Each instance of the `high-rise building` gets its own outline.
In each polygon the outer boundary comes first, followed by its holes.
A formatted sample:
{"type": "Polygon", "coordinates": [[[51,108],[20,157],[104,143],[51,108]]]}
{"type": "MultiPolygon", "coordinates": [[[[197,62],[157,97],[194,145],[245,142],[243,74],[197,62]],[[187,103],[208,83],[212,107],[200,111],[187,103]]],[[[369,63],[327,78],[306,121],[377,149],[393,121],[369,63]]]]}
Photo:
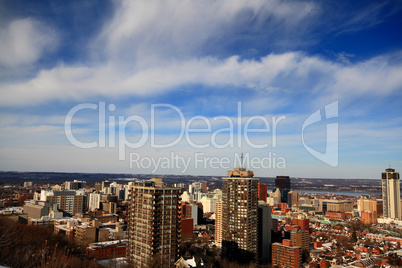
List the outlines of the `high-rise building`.
{"type": "Polygon", "coordinates": [[[216,202],[215,227],[215,243],[219,245],[222,245],[222,201],[218,201],[220,202],[216,202]]]}
{"type": "Polygon", "coordinates": [[[271,207],[264,205],[258,205],[258,222],[257,231],[258,235],[257,244],[257,258],[256,260],[258,265],[265,265],[269,263],[271,258],[270,259],[271,247],[271,207]]]}
{"type": "Polygon", "coordinates": [[[181,226],[180,217],[180,202],[181,188],[173,187],[168,187],[164,185],[161,178],[154,178],[150,181],[136,181],[130,185],[128,231],[127,260],[136,267],[149,267],[153,266],[164,267],[173,267],[175,262],[178,258],[178,250],[181,238],[180,233],[181,226]]]}
{"type": "Polygon", "coordinates": [[[291,185],[289,176],[277,176],[275,180],[275,187],[282,189],[291,189],[291,185]]]}
{"type": "Polygon", "coordinates": [[[235,168],[234,171],[227,171],[228,177],[223,178],[222,197],[222,212],[223,216],[222,221],[223,230],[222,245],[222,257],[229,259],[236,259],[240,262],[247,262],[255,259],[257,252],[257,227],[258,223],[257,214],[258,198],[257,194],[258,188],[258,179],[253,177],[253,171],[248,171],[244,168],[235,168]]]}
{"type": "Polygon", "coordinates": [[[266,204],[267,200],[267,191],[268,189],[266,184],[259,182],[258,183],[258,200],[264,201],[266,204]]]}
{"type": "Polygon", "coordinates": [[[389,168],[384,172],[382,174],[382,186],[383,208],[383,217],[386,218],[397,219],[401,219],[400,191],[400,180],[399,173],[394,171],[396,169],[389,168]]]}
{"type": "Polygon", "coordinates": [[[292,241],[287,239],[283,239],[282,244],[280,243],[273,243],[272,246],[272,266],[275,267],[302,267],[301,248],[301,247],[296,246],[292,245],[292,241]]]}

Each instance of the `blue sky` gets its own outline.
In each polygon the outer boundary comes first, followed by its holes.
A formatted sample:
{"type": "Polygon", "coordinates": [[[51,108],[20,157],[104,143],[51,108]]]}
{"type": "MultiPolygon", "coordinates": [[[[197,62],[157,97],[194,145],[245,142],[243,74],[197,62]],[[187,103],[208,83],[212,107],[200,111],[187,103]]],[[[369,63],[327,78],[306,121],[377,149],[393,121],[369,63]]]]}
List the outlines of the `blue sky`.
{"type": "Polygon", "coordinates": [[[398,1],[128,1],[0,1],[0,171],[58,171],[210,175],[221,176],[238,164],[236,156],[247,152],[246,164],[259,177],[282,175],[318,178],[362,178],[379,179],[381,172],[390,165],[402,172],[402,5],[398,1]],[[72,115],[71,128],[73,139],[88,144],[97,142],[93,148],[78,148],[66,134],[66,118],[72,115]],[[325,106],[337,104],[337,116],[325,119],[325,106]],[[307,126],[305,121],[319,109],[322,120],[307,126]],[[72,108],[84,104],[96,105],[94,109],[86,107],[71,115],[72,108]],[[312,154],[311,149],[334,160],[332,165],[322,157],[312,154]],[[103,103],[105,108],[105,121],[99,120],[103,103]],[[262,130],[244,135],[244,128],[262,130]],[[273,131],[274,121],[282,117],[273,131]],[[210,162],[214,156],[219,165],[210,162]],[[179,164],[188,161],[187,167],[179,164]]]}

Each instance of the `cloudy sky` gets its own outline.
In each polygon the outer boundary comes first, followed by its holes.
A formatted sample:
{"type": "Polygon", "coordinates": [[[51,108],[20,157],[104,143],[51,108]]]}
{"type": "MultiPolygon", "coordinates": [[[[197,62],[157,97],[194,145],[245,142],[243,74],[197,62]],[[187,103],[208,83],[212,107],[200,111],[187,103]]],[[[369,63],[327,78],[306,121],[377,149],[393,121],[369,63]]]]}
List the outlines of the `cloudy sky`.
{"type": "Polygon", "coordinates": [[[0,171],[57,171],[210,175],[223,176],[227,169],[240,166],[239,155],[245,153],[244,165],[253,170],[257,177],[284,175],[315,178],[362,178],[379,179],[382,171],[390,165],[402,173],[402,6],[399,1],[281,1],[277,0],[245,1],[174,1],[31,1],[7,0],[0,3],[0,171]]]}

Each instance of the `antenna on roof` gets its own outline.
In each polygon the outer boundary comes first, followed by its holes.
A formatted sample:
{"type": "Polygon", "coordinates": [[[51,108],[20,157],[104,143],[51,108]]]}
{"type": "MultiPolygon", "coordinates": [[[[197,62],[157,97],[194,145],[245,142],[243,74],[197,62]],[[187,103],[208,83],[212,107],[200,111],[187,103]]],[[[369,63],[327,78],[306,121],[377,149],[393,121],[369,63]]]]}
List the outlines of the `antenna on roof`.
{"type": "Polygon", "coordinates": [[[241,169],[243,169],[243,153],[241,153],[241,169]]]}

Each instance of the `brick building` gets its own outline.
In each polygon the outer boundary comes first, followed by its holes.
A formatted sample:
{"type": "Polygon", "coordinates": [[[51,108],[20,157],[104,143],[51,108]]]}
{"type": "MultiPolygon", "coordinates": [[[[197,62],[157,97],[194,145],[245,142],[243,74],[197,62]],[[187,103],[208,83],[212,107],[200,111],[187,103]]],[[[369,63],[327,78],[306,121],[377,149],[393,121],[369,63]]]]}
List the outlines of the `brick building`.
{"type": "Polygon", "coordinates": [[[272,266],[275,267],[302,267],[302,260],[301,247],[294,246],[292,245],[292,241],[287,239],[283,239],[282,244],[280,243],[273,243],[272,246],[272,266]]]}

